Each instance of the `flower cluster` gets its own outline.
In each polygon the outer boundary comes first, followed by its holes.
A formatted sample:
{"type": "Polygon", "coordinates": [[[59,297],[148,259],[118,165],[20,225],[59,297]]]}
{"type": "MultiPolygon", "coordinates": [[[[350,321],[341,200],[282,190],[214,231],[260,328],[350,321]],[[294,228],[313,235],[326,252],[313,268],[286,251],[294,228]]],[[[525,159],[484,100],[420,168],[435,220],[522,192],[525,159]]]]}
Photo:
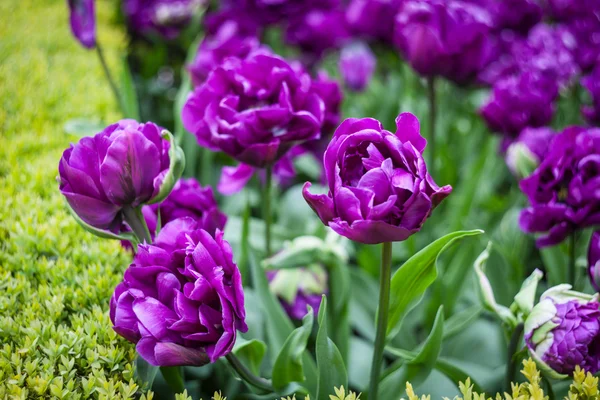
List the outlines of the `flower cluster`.
{"type": "Polygon", "coordinates": [[[160,366],[203,365],[228,354],[235,344],[237,331],[246,332],[244,298],[240,273],[233,261],[231,248],[223,238],[223,232],[217,231],[214,239],[208,232],[196,228],[196,221],[190,218],[181,218],[166,224],[152,245],[140,245],[133,262],[125,273],[123,282],[117,286],[110,303],[110,315],[115,331],[128,340],[137,344],[136,348],[141,357],[151,364],[160,366]]]}
{"type": "Polygon", "coordinates": [[[600,130],[593,128],[570,127],[554,137],[542,162],[532,175],[519,183],[531,205],[521,213],[520,226],[524,231],[545,233],[536,241],[539,247],[550,246],[560,243],[570,234],[580,229],[598,224],[600,220],[600,199],[596,191],[599,185],[600,163],[598,156],[600,152],[600,130]]]}
{"type": "Polygon", "coordinates": [[[159,35],[169,39],[175,39],[180,33],[190,22],[194,14],[198,13],[206,4],[206,0],[124,0],[122,6],[123,12],[127,19],[132,30],[143,35],[159,35]]]}

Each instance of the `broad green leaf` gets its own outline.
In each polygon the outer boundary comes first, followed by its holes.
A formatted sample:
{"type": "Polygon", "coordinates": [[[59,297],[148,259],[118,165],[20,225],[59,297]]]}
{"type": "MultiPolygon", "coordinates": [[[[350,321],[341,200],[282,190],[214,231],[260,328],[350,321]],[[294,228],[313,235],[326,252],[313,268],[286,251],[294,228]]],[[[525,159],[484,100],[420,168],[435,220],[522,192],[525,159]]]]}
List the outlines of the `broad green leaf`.
{"type": "Polygon", "coordinates": [[[542,258],[546,272],[549,286],[554,286],[568,281],[567,274],[567,266],[569,261],[568,252],[568,244],[562,242],[561,244],[540,249],[540,254],[542,258]]]}
{"type": "Polygon", "coordinates": [[[139,356],[136,356],[135,363],[135,373],[139,380],[145,384],[146,389],[151,390],[154,381],[157,374],[159,370],[159,367],[150,365],[149,363],[139,356]]]}
{"type": "Polygon", "coordinates": [[[96,120],[92,120],[81,118],[75,118],[67,121],[64,126],[65,133],[77,136],[82,137],[92,136],[102,131],[106,126],[101,122],[96,120]]]}
{"type": "Polygon", "coordinates": [[[459,239],[466,237],[479,235],[484,232],[481,230],[473,230],[471,231],[460,231],[449,234],[437,240],[429,245],[405,262],[403,266],[396,271],[392,278],[388,325],[387,329],[388,337],[396,330],[397,330],[403,317],[409,306],[413,301],[422,296],[425,291],[435,280],[437,276],[436,261],[440,254],[454,242],[459,239]]]}
{"type": "Polygon", "coordinates": [[[234,347],[233,352],[242,362],[245,365],[256,375],[260,375],[260,368],[267,348],[265,343],[257,339],[245,340],[241,338],[238,338],[234,347]]]}
{"type": "Polygon", "coordinates": [[[340,352],[344,361],[347,362],[348,358],[350,331],[349,312],[350,290],[350,280],[349,269],[347,265],[344,261],[338,259],[329,266],[329,294],[331,302],[330,308],[331,314],[329,318],[330,324],[332,331],[331,335],[333,340],[340,352]]]}
{"type": "MultiPolygon", "coordinates": [[[[268,340],[271,359],[274,364],[277,357],[288,337],[294,329],[293,324],[281,306],[277,298],[270,292],[265,271],[261,268],[256,259],[253,251],[249,251],[249,264],[253,286],[262,306],[264,315],[267,315],[266,322],[266,331],[268,340]]],[[[312,357],[308,353],[304,353],[303,360],[304,372],[306,376],[306,386],[312,396],[316,393],[317,371],[317,367],[312,357]]]]}
{"type": "Polygon", "coordinates": [[[121,86],[120,90],[124,109],[122,111],[125,117],[140,121],[139,107],[137,93],[127,58],[123,58],[121,80],[121,86]]]}
{"type": "Polygon", "coordinates": [[[331,339],[329,339],[327,331],[327,301],[325,296],[323,296],[319,312],[319,326],[316,343],[316,352],[318,376],[317,391],[316,399],[327,399],[329,396],[333,387],[348,387],[348,378],[346,368],[340,352],[331,339]]]}
{"type": "Polygon", "coordinates": [[[301,382],[305,380],[303,365],[303,355],[306,351],[308,340],[312,331],[314,316],[314,310],[309,306],[309,311],[303,319],[302,326],[294,330],[288,337],[275,362],[273,369],[272,378],[273,386],[278,390],[283,388],[291,382],[301,382]]]}
{"type": "Polygon", "coordinates": [[[169,386],[175,394],[181,393],[185,390],[185,386],[183,377],[182,372],[182,367],[176,366],[170,367],[159,367],[160,370],[163,377],[169,386]]]}
{"type": "Polygon", "coordinates": [[[483,311],[483,308],[479,305],[474,305],[463,310],[455,314],[446,321],[444,328],[444,339],[451,337],[461,332],[470,326],[472,322],[473,322],[479,318],[483,311]]]}
{"type": "Polygon", "coordinates": [[[439,357],[435,364],[435,369],[443,374],[447,377],[458,386],[459,381],[465,383],[467,379],[470,379],[475,391],[479,393],[483,393],[484,392],[482,388],[470,375],[454,364],[450,361],[439,357]]]}

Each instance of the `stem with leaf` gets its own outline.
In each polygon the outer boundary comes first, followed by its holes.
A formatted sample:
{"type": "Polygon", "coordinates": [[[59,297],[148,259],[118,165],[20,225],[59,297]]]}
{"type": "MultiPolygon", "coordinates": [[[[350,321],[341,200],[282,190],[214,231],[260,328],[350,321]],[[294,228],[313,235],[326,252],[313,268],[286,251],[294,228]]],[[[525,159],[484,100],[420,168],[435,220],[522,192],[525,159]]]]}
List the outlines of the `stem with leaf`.
{"type": "Polygon", "coordinates": [[[181,367],[160,367],[161,374],[162,374],[165,380],[171,389],[177,394],[184,392],[185,388],[184,381],[182,374],[181,367]]]}
{"type": "Polygon", "coordinates": [[[132,230],[138,239],[139,243],[144,243],[151,244],[152,240],[151,235],[141,210],[141,206],[137,207],[125,206],[122,211],[125,220],[132,230]]]}
{"type": "Polygon", "coordinates": [[[377,400],[378,396],[378,390],[380,374],[383,362],[383,358],[387,329],[390,297],[391,275],[391,266],[392,246],[391,242],[382,243],[382,260],[380,274],[380,285],[379,304],[377,318],[377,327],[375,344],[371,370],[369,393],[369,400],[377,400]]]}
{"type": "Polygon", "coordinates": [[[126,113],[126,108],[123,101],[123,97],[121,95],[117,85],[111,74],[102,49],[99,43],[97,43],[96,46],[97,53],[104,72],[105,76],[118,103],[120,108],[121,112],[126,113]]]}
{"type": "Polygon", "coordinates": [[[511,336],[508,348],[507,357],[507,363],[505,379],[505,389],[509,394],[511,391],[511,384],[514,379],[517,367],[517,363],[513,359],[514,356],[518,349],[518,345],[519,345],[524,328],[524,324],[520,322],[515,328],[511,336]]]}
{"type": "Polygon", "coordinates": [[[265,184],[263,190],[263,204],[264,206],[263,217],[265,224],[265,240],[266,256],[270,256],[272,254],[271,241],[271,225],[272,221],[271,202],[272,176],[272,165],[268,165],[266,168],[266,179],[265,184]]]}
{"type": "Polygon", "coordinates": [[[264,391],[273,393],[275,390],[269,381],[261,377],[254,375],[232,352],[225,356],[225,357],[231,366],[236,372],[239,376],[239,377],[250,385],[256,388],[264,391]]]}

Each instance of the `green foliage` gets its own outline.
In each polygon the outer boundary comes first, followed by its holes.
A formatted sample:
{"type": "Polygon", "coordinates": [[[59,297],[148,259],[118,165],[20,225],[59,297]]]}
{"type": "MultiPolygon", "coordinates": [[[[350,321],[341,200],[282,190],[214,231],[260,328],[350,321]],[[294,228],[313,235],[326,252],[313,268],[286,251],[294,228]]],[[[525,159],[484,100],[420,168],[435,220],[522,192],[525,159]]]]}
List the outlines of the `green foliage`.
{"type": "MultiPolygon", "coordinates": [[[[0,82],[2,89],[0,113],[0,308],[0,398],[45,398],[76,399],[99,398],[122,399],[136,398],[151,399],[153,394],[143,395],[133,373],[134,347],[121,338],[112,330],[108,314],[108,301],[129,262],[129,255],[121,250],[117,242],[100,240],[85,232],[70,216],[55,179],[61,151],[78,138],[64,133],[65,122],[77,118],[110,122],[119,119],[114,100],[95,54],[80,47],[70,35],[66,2],[58,0],[5,0],[0,3],[0,12],[7,17],[0,20],[0,82]]],[[[97,5],[99,36],[112,69],[118,71],[119,55],[124,44],[123,32],[106,25],[113,4],[101,0],[97,5]]]]}

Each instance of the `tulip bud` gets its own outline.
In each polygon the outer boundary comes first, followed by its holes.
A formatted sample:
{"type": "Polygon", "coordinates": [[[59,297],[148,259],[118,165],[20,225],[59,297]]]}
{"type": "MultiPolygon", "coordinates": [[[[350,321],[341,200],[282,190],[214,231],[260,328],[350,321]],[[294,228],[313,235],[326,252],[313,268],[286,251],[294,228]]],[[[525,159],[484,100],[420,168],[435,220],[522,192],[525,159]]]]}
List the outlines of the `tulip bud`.
{"type": "Polygon", "coordinates": [[[533,309],[525,321],[524,332],[525,341],[530,354],[542,371],[546,372],[551,377],[560,379],[572,374],[577,366],[588,372],[595,373],[600,370],[600,354],[598,350],[600,337],[600,306],[597,295],[593,296],[571,290],[571,285],[563,284],[554,287],[546,291],[541,297],[540,301],[533,309]]]}
{"type": "Polygon", "coordinates": [[[339,63],[339,69],[342,76],[347,87],[354,91],[363,91],[368,85],[376,68],[376,59],[369,47],[363,43],[355,43],[344,47],[341,52],[339,63]]]}

